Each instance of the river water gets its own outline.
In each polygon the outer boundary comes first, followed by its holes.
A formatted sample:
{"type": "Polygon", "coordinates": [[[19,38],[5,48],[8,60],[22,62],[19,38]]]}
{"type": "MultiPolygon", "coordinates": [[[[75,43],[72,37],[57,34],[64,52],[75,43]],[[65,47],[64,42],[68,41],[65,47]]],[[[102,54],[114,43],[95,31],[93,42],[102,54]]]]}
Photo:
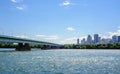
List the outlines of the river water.
{"type": "Polygon", "coordinates": [[[0,74],[120,74],[120,50],[85,50],[65,49],[47,50],[34,49],[31,51],[16,51],[13,49],[4,49],[0,50],[0,74]]]}

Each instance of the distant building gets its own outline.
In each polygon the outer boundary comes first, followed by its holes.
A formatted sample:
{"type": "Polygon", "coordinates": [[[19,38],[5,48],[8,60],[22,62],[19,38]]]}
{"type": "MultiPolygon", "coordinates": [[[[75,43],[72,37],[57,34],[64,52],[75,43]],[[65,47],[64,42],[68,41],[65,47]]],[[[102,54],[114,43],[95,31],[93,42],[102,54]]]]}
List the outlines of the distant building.
{"type": "Polygon", "coordinates": [[[118,42],[118,36],[114,35],[113,37],[112,35],[112,42],[114,43],[118,42]]]}
{"type": "Polygon", "coordinates": [[[79,37],[77,40],[77,44],[79,44],[79,37]]]}
{"type": "MultiPolygon", "coordinates": [[[[102,38],[98,35],[100,34],[94,34],[94,39],[92,39],[91,35],[88,35],[86,40],[84,37],[81,41],[81,44],[103,44],[114,43],[120,42],[120,36],[115,36],[117,35],[112,36],[112,38],[102,38]]],[[[77,44],[80,44],[79,41],[79,39],[77,39],[77,44]]]]}
{"type": "Polygon", "coordinates": [[[100,40],[102,41],[99,43],[103,44],[107,44],[112,42],[113,41],[109,38],[105,39],[104,38],[100,40]]]}
{"type": "Polygon", "coordinates": [[[86,44],[85,38],[84,38],[81,40],[81,44],[86,44]]]}
{"type": "Polygon", "coordinates": [[[87,40],[87,44],[91,44],[92,42],[92,37],[89,35],[88,34],[87,40]]]}
{"type": "Polygon", "coordinates": [[[120,36],[118,36],[118,42],[120,42],[120,36]]]}
{"type": "Polygon", "coordinates": [[[101,41],[101,37],[99,37],[98,40],[99,44],[101,41]]]}
{"type": "Polygon", "coordinates": [[[102,41],[99,43],[104,44],[106,43],[104,38],[100,40],[102,41]]]}
{"type": "Polygon", "coordinates": [[[97,44],[99,41],[99,35],[98,34],[94,34],[94,44],[97,44]]]}

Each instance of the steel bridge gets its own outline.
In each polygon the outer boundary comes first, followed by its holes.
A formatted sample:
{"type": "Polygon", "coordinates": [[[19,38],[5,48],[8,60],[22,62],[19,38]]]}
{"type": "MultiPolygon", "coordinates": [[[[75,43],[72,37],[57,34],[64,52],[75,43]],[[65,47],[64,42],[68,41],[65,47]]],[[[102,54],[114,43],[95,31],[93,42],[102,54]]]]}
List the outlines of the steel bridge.
{"type": "Polygon", "coordinates": [[[16,50],[21,51],[31,50],[31,48],[29,44],[39,45],[43,45],[44,47],[44,49],[50,48],[52,46],[57,48],[62,45],[54,43],[47,42],[41,41],[40,41],[29,39],[23,38],[19,38],[11,36],[4,35],[0,35],[0,42],[3,43],[18,43],[18,47],[16,47],[16,50]]]}

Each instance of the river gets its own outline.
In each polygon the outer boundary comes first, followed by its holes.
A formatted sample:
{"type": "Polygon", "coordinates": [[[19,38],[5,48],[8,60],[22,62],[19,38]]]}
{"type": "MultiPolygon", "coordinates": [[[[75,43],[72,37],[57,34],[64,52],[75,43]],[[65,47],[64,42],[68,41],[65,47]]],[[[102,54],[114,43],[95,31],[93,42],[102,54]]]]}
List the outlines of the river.
{"type": "Polygon", "coordinates": [[[86,50],[66,49],[47,50],[33,49],[31,50],[33,51],[16,51],[13,49],[0,49],[0,74],[120,74],[120,50],[88,50],[90,49],[86,50]]]}

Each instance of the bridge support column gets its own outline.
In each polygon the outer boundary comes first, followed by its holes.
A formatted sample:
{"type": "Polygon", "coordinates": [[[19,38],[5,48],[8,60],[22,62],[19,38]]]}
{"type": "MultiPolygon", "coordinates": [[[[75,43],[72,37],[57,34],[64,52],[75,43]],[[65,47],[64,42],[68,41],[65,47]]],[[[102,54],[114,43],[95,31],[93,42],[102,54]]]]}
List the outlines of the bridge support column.
{"type": "Polygon", "coordinates": [[[16,47],[16,51],[30,51],[31,49],[30,45],[28,43],[22,44],[24,43],[18,43],[18,46],[16,47]]]}
{"type": "Polygon", "coordinates": [[[26,42],[24,46],[25,52],[27,49],[27,51],[31,50],[31,48],[29,44],[27,43],[26,42]]]}
{"type": "Polygon", "coordinates": [[[49,45],[43,45],[43,49],[42,47],[43,50],[51,49],[51,46],[49,45]]]}
{"type": "Polygon", "coordinates": [[[60,47],[58,46],[51,46],[52,49],[60,49],[60,47]]]}

